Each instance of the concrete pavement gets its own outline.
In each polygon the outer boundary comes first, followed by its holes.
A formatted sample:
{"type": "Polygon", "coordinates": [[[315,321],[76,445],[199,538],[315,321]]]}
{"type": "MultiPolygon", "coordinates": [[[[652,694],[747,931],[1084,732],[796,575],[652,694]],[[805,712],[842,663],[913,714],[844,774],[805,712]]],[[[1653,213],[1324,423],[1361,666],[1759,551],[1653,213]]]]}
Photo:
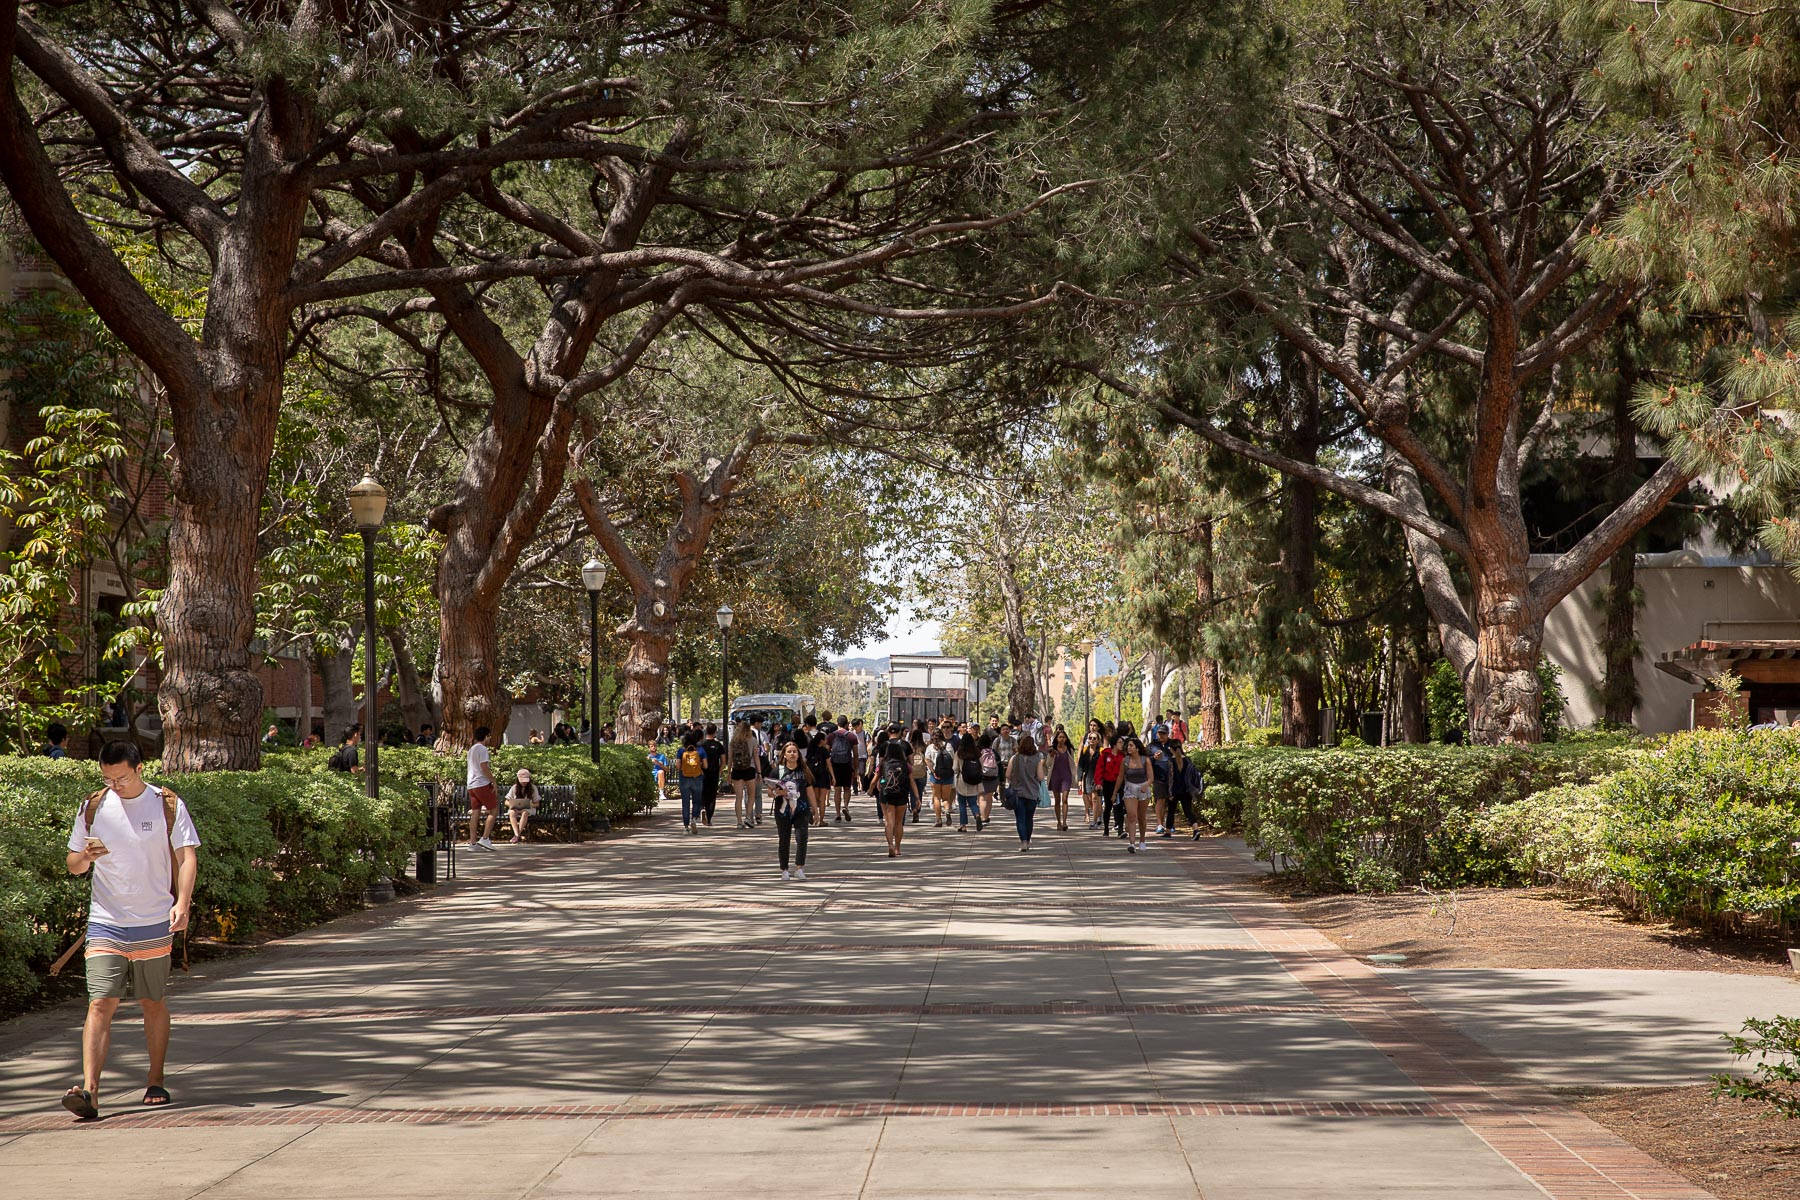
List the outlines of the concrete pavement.
{"type": "MultiPolygon", "coordinates": [[[[1506,1012],[1529,987],[1484,1007],[1481,982],[1444,978],[1438,992],[1355,961],[1242,882],[1243,862],[1219,844],[1160,841],[1138,856],[1089,832],[1041,832],[1034,852],[1021,856],[1006,821],[979,835],[911,825],[905,858],[887,860],[867,801],[859,823],[815,830],[807,883],[778,881],[772,828],[684,836],[666,816],[608,842],[462,855],[463,880],[375,925],[364,919],[326,927],[267,950],[249,967],[180,991],[170,1085],[179,1107],[150,1114],[129,1106],[141,1091],[142,1035],[121,1023],[100,1124],[77,1127],[55,1103],[77,1072],[76,1012],[53,1034],[0,1062],[0,1175],[8,1195],[49,1197],[119,1186],[128,1168],[132,1198],[407,1196],[1094,1196],[1117,1193],[1236,1200],[1458,1195],[1461,1200],[1608,1196],[1705,1197],[1552,1098],[1480,1039],[1508,1052],[1506,1012]]],[[[1634,1025],[1615,1038],[1656,1039],[1634,1025]]]]}

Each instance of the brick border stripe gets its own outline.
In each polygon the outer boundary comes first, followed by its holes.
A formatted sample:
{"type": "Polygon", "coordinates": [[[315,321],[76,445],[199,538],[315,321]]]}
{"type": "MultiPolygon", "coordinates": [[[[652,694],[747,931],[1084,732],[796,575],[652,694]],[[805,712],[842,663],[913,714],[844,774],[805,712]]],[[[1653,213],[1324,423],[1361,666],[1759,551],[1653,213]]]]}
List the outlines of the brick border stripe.
{"type": "Polygon", "coordinates": [[[470,1106],[439,1108],[329,1108],[325,1107],[176,1109],[160,1112],[125,1111],[96,1122],[79,1122],[62,1112],[0,1117],[0,1135],[114,1129],[381,1124],[423,1125],[533,1120],[632,1119],[740,1119],[805,1118],[828,1119],[946,1117],[973,1118],[1068,1118],[1281,1117],[1457,1119],[1463,1114],[1454,1106],[1417,1101],[1134,1102],[1077,1104],[1029,1104],[986,1102],[875,1102],[813,1105],[740,1103],[662,1104],[634,1101],[624,1103],[533,1106],[470,1106]]]}
{"type": "Polygon", "coordinates": [[[708,942],[644,942],[628,941],[605,943],[555,943],[509,947],[473,947],[462,945],[428,947],[410,943],[379,947],[353,947],[335,948],[326,943],[268,943],[265,948],[283,951],[281,959],[317,958],[414,960],[429,957],[473,955],[509,957],[536,957],[558,955],[624,955],[743,952],[765,953],[974,952],[1188,952],[1223,951],[1264,954],[1268,948],[1249,942],[1174,942],[1168,943],[1101,941],[989,942],[969,941],[820,942],[780,941],[708,942]]]}
{"type": "Polygon", "coordinates": [[[1198,843],[1179,858],[1190,876],[1219,898],[1233,919],[1330,1010],[1340,1015],[1409,1078],[1553,1200],[1717,1200],[1711,1194],[1565,1104],[1510,1063],[1460,1031],[1408,993],[1382,978],[1378,970],[1343,950],[1262,893],[1235,881],[1243,864],[1209,843],[1198,843]]]}
{"type": "Polygon", "coordinates": [[[644,1015],[667,1016],[791,1016],[827,1018],[850,1016],[932,1017],[937,1016],[1072,1016],[1123,1017],[1155,1015],[1207,1016],[1250,1015],[1314,1016],[1331,1011],[1323,1004],[1288,1005],[1168,1003],[1129,1004],[1055,1001],[1031,1004],[957,1003],[892,1004],[768,1003],[539,1004],[498,1006],[389,1006],[270,1009],[181,1012],[182,1025],[275,1020],[361,1020],[398,1018],[453,1019],[572,1015],[583,1016],[644,1015]]]}

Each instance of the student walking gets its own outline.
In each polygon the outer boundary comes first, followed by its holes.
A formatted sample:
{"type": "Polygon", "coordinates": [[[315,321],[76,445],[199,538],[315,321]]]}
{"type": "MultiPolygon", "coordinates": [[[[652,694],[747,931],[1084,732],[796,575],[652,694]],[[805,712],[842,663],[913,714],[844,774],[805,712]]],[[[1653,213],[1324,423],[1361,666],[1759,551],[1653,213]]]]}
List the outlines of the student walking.
{"type": "Polygon", "coordinates": [[[1103,744],[1096,723],[1090,722],[1089,730],[1084,738],[1077,763],[1087,826],[1090,830],[1099,828],[1101,815],[1096,779],[1096,769],[1103,744]]]}
{"type": "Polygon", "coordinates": [[[486,741],[492,731],[485,725],[475,729],[475,739],[467,754],[465,784],[470,806],[470,849],[494,850],[492,835],[499,803],[499,796],[491,768],[491,757],[486,741]],[[477,839],[477,825],[481,826],[481,836],[477,839]]]}
{"type": "Polygon", "coordinates": [[[752,796],[758,789],[759,771],[758,764],[759,750],[756,736],[749,722],[739,721],[734,728],[727,752],[730,769],[730,780],[734,796],[735,826],[740,829],[749,827],[751,814],[760,809],[760,801],[753,805],[752,796]]]}
{"type": "Polygon", "coordinates": [[[705,761],[701,801],[703,812],[700,823],[710,828],[715,813],[725,754],[725,747],[718,737],[718,725],[709,723],[705,728],[705,733],[700,745],[705,761]]]}
{"type": "Polygon", "coordinates": [[[677,755],[677,776],[684,833],[695,834],[703,811],[705,763],[699,735],[690,729],[683,736],[681,747],[677,755]]]}
{"type": "Polygon", "coordinates": [[[142,1010],[149,1063],[143,1106],[158,1107],[171,1103],[164,1077],[171,1025],[166,996],[174,934],[188,927],[197,872],[198,835],[184,803],[173,791],[148,784],[141,776],[142,756],[134,743],[117,741],[106,744],[99,759],[105,787],[89,796],[77,812],[67,845],[66,867],[71,875],[92,874],[85,957],[89,1002],[82,1039],[83,1078],[62,1097],[62,1105],[84,1121],[99,1117],[99,1084],[109,1049],[112,1024],[121,999],[134,996],[142,1010]]]}
{"type": "Polygon", "coordinates": [[[997,791],[1000,778],[1000,761],[995,746],[998,734],[992,731],[983,733],[977,741],[981,772],[981,818],[984,823],[990,820],[992,803],[997,791]]]}
{"type": "Polygon", "coordinates": [[[906,816],[915,795],[907,742],[900,737],[898,725],[889,729],[890,735],[883,749],[877,772],[876,791],[889,858],[899,857],[906,816]]]}
{"type": "Polygon", "coordinates": [[[830,800],[832,775],[829,757],[828,734],[815,728],[798,736],[802,742],[806,764],[812,780],[810,799],[813,825],[824,825],[830,800]]]}
{"type": "Polygon", "coordinates": [[[972,810],[977,833],[982,830],[986,819],[982,813],[984,778],[979,743],[972,734],[964,733],[959,741],[955,755],[956,770],[954,788],[957,799],[958,821],[958,832],[966,834],[972,810]]]}
{"type": "Polygon", "coordinates": [[[796,879],[802,881],[806,879],[804,870],[811,817],[812,776],[797,742],[789,742],[782,747],[779,765],[767,785],[772,795],[774,816],[778,835],[778,859],[783,880],[796,879]],[[790,845],[794,869],[790,874],[790,845]]]}
{"type": "Polygon", "coordinates": [[[911,799],[907,810],[912,822],[917,823],[920,818],[923,799],[928,787],[929,769],[923,725],[919,722],[908,736],[907,743],[911,799]]]}
{"type": "Polygon", "coordinates": [[[858,748],[858,734],[849,727],[838,727],[828,737],[828,755],[832,779],[830,796],[835,809],[835,821],[847,823],[851,821],[850,798],[857,778],[856,759],[858,748]]]}
{"type": "Polygon", "coordinates": [[[1170,744],[1174,765],[1172,780],[1172,796],[1169,829],[1163,836],[1173,836],[1173,810],[1178,806],[1190,822],[1193,840],[1199,840],[1202,835],[1202,823],[1195,811],[1203,800],[1207,784],[1204,775],[1194,761],[1186,756],[1184,742],[1172,739],[1170,744]]]}
{"type": "Polygon", "coordinates": [[[947,738],[944,730],[940,728],[933,735],[932,743],[927,752],[931,765],[931,788],[934,810],[934,826],[940,827],[948,823],[955,794],[956,765],[954,751],[947,738]]]}
{"type": "Polygon", "coordinates": [[[1121,837],[1123,835],[1123,807],[1118,803],[1117,792],[1123,756],[1116,742],[1110,742],[1103,745],[1096,758],[1095,777],[1099,789],[1101,805],[1099,828],[1104,836],[1108,836],[1113,819],[1116,814],[1121,837]]]}
{"type": "Polygon", "coordinates": [[[1119,784],[1120,800],[1123,811],[1123,834],[1132,853],[1147,849],[1146,809],[1150,802],[1153,788],[1151,780],[1152,766],[1141,742],[1137,737],[1131,736],[1122,740],[1123,750],[1120,766],[1119,784]]]}
{"type": "Polygon", "coordinates": [[[1044,769],[1044,756],[1039,754],[1034,740],[1028,733],[1017,740],[1013,753],[1009,756],[1006,780],[1005,802],[1012,808],[1020,841],[1020,852],[1029,852],[1044,769]]]}
{"type": "Polygon", "coordinates": [[[509,789],[505,797],[512,834],[512,845],[523,844],[530,817],[539,805],[541,797],[528,769],[517,770],[515,782],[509,789]]]}
{"type": "Polygon", "coordinates": [[[1073,785],[1075,774],[1075,755],[1066,731],[1058,727],[1054,733],[1049,755],[1048,787],[1051,794],[1054,820],[1058,831],[1068,831],[1068,811],[1069,793],[1073,785]]]}

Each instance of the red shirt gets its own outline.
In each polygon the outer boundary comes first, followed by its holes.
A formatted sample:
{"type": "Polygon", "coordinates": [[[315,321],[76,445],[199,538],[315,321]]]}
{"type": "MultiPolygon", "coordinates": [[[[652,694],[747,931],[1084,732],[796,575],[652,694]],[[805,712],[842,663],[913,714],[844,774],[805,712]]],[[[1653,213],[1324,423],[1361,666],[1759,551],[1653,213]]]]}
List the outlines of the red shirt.
{"type": "Polygon", "coordinates": [[[1177,717],[1171,723],[1171,737],[1176,740],[1180,740],[1185,744],[1187,737],[1187,727],[1185,721],[1177,717]]]}
{"type": "Polygon", "coordinates": [[[1109,746],[1101,751],[1096,768],[1096,779],[1101,782],[1116,781],[1121,773],[1125,756],[1109,746]]]}

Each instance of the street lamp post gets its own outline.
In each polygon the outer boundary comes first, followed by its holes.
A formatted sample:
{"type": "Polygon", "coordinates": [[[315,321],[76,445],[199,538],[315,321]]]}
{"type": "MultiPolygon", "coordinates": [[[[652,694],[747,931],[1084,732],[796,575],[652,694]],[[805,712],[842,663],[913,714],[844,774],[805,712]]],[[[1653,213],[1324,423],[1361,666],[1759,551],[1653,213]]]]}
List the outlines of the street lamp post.
{"type": "Polygon", "coordinates": [[[600,758],[599,747],[598,697],[599,693],[598,674],[599,643],[598,632],[599,601],[607,570],[606,564],[597,558],[591,558],[581,567],[581,578],[589,599],[590,620],[589,670],[587,706],[588,714],[590,757],[592,762],[598,763],[600,758]]]}
{"type": "Polygon", "coordinates": [[[734,614],[729,605],[721,605],[715,614],[721,637],[721,727],[725,726],[729,719],[729,675],[728,652],[728,631],[732,623],[734,614]]]}
{"type": "Polygon", "coordinates": [[[374,539],[384,519],[388,494],[370,474],[349,489],[348,501],[353,519],[361,535],[363,548],[365,673],[363,725],[363,740],[366,750],[365,793],[372,798],[378,796],[377,679],[377,626],[376,621],[374,539]]]}
{"type": "Polygon", "coordinates": [[[1094,643],[1091,639],[1083,639],[1079,646],[1083,656],[1084,735],[1092,720],[1090,674],[1091,659],[1094,643]]]}

